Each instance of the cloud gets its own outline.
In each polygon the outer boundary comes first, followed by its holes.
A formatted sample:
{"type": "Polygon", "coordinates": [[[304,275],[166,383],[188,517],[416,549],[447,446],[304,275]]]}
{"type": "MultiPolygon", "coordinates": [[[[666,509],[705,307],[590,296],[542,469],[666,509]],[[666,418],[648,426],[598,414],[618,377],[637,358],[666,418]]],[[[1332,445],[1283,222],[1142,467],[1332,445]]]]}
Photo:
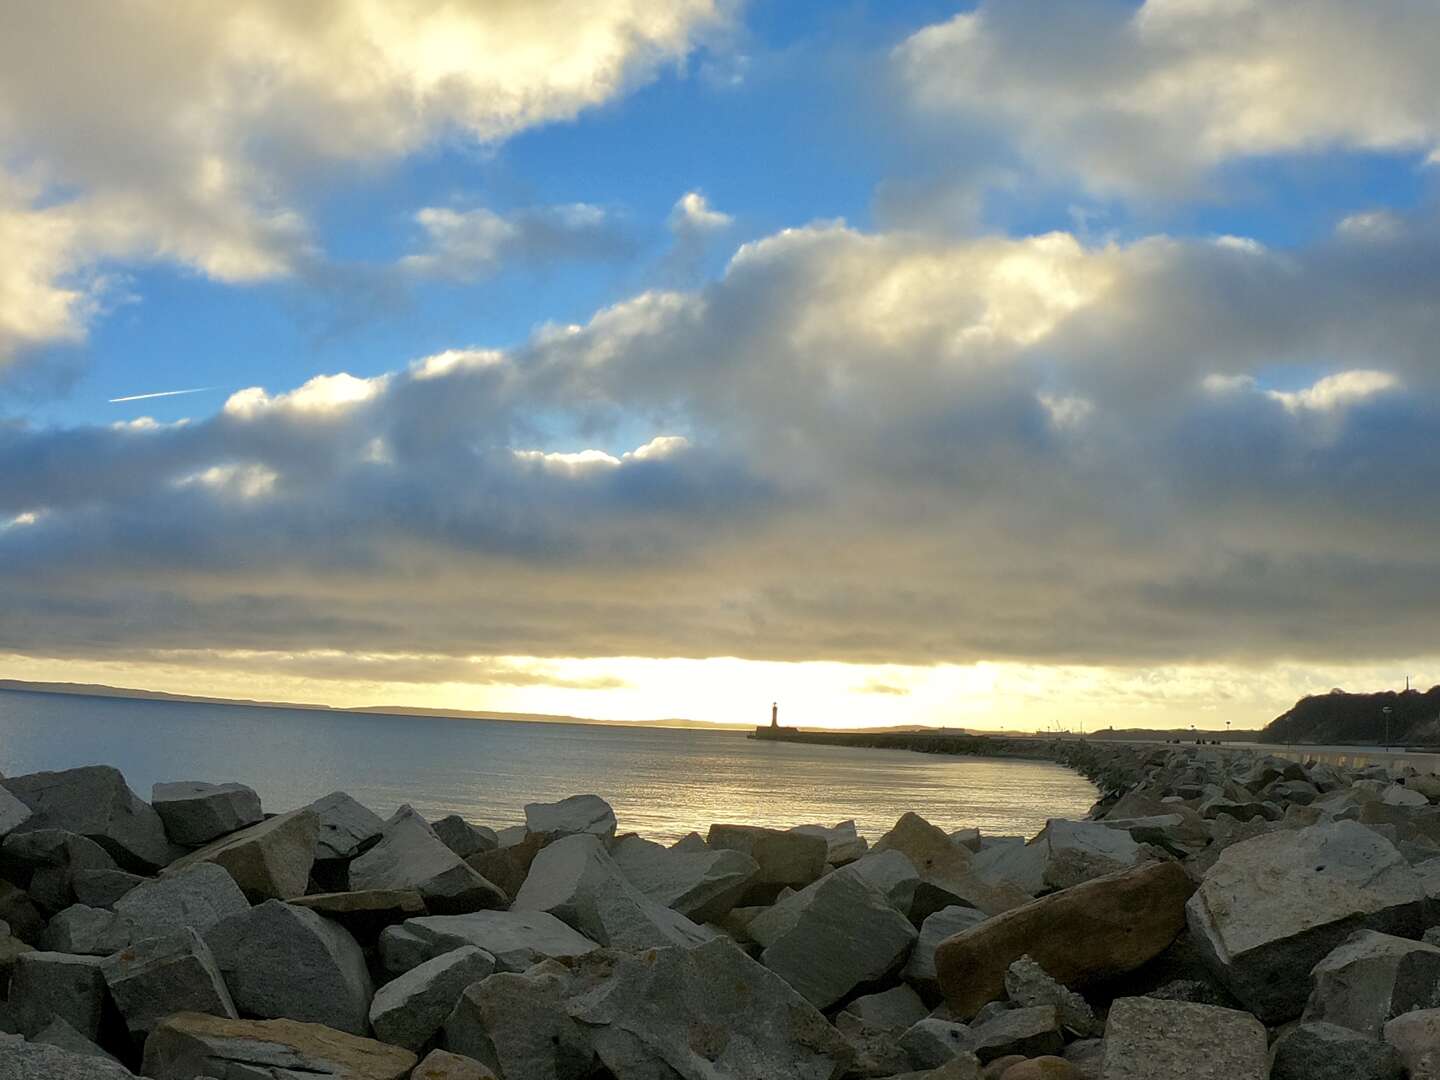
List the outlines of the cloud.
{"type": "Polygon", "coordinates": [[[663,5],[617,0],[580,5],[554,0],[455,5],[434,0],[323,0],[298,6],[281,0],[244,0],[214,11],[139,0],[87,10],[81,26],[72,13],[47,5],[18,5],[8,12],[0,46],[0,289],[0,363],[28,345],[79,340],[108,293],[103,268],[114,260],[175,262],[219,281],[243,283],[292,274],[320,256],[308,223],[306,191],[342,170],[377,168],[447,137],[489,144],[613,99],[689,52],[700,37],[724,26],[730,17],[717,0],[681,0],[663,5]]]}
{"type": "Polygon", "coordinates": [[[680,197],[674,205],[669,216],[669,227],[675,234],[690,233],[704,233],[724,229],[734,223],[731,215],[713,209],[704,195],[697,191],[690,191],[680,197]]]}
{"type": "Polygon", "coordinates": [[[1099,0],[1034,0],[1024,3],[985,0],[977,7],[915,33],[895,51],[895,61],[918,110],[972,129],[998,128],[1041,173],[1078,177],[1096,193],[1169,198],[1200,185],[1212,170],[1230,161],[1266,155],[1316,152],[1332,148],[1426,155],[1440,147],[1440,71],[1433,62],[1433,42],[1440,31],[1440,9],[1422,0],[1385,0],[1359,5],[1342,0],[1146,0],[1138,5],[1099,0]]]}
{"type": "Polygon", "coordinates": [[[581,203],[529,209],[505,217],[482,207],[465,211],[436,207],[423,208],[414,218],[426,235],[427,251],[402,258],[401,269],[417,275],[466,282],[490,276],[509,263],[537,265],[566,260],[618,258],[632,252],[636,246],[622,225],[600,207],[581,203]]]}

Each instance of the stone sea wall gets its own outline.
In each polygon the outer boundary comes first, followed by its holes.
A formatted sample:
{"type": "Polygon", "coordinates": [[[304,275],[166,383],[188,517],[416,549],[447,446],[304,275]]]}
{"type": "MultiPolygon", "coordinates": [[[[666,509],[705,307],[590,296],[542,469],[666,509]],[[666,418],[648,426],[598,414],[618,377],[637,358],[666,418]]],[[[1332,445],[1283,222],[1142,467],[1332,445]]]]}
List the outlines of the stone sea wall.
{"type": "Polygon", "coordinates": [[[938,829],[918,806],[882,836],[859,837],[851,821],[775,830],[722,822],[667,847],[624,832],[609,805],[595,794],[526,806],[524,822],[428,821],[406,806],[385,820],[341,791],[275,815],[243,783],[160,783],[144,801],[107,766],[0,778],[0,1080],[145,1076],[174,1080],[295,1080],[300,1077],[544,1080],[836,1080],[891,1077],[909,1080],[1330,1080],[1440,1078],[1440,777],[1375,768],[1346,769],[1224,749],[1032,740],[1022,749],[1080,769],[1102,795],[1086,821],[1051,820],[1035,838],[938,829]]]}

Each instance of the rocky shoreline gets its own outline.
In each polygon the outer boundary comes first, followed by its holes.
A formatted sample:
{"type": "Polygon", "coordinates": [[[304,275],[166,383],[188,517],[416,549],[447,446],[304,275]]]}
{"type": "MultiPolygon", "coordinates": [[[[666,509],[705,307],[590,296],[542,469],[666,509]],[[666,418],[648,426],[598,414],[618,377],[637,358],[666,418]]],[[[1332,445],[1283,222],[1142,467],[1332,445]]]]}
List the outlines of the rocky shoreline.
{"type": "Polygon", "coordinates": [[[1033,839],[944,831],[912,812],[881,837],[861,838],[850,822],[775,830],[722,822],[667,847],[622,831],[608,803],[594,794],[525,807],[525,822],[494,828],[451,817],[430,823],[406,806],[385,820],[340,791],[272,816],[243,783],[159,783],[145,802],[108,766],[0,778],[0,1080],[59,1078],[454,1080],[737,1080],[879,1078],[946,1080],[1440,1080],[1440,776],[1340,769],[1209,747],[1141,747],[1066,740],[1043,744],[1045,754],[1088,775],[1102,795],[1085,821],[1053,820],[1033,839]]]}

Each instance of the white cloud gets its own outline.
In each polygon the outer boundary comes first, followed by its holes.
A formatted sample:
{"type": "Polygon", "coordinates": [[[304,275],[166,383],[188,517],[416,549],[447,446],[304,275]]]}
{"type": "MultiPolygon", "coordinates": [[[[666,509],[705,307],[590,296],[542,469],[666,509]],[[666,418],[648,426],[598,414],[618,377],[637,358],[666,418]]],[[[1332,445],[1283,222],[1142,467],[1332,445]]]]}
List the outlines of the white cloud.
{"type": "Polygon", "coordinates": [[[226,464],[213,466],[178,478],[175,483],[180,488],[199,486],[226,495],[236,496],[246,499],[255,499],[271,493],[279,476],[274,470],[258,464],[226,464]]]}
{"type": "Polygon", "coordinates": [[[689,232],[704,233],[724,229],[733,223],[733,216],[712,208],[706,197],[698,191],[690,191],[680,197],[674,205],[669,217],[669,227],[676,233],[689,232]]]}
{"type": "Polygon", "coordinates": [[[1268,395],[1292,412],[1306,411],[1327,413],[1353,405],[1398,388],[1400,383],[1394,375],[1386,372],[1370,370],[1352,370],[1338,373],[1321,378],[1311,386],[1298,391],[1267,391],[1268,395]]]}
{"type": "Polygon", "coordinates": [[[291,392],[272,397],[261,387],[251,387],[236,392],[227,399],[223,410],[226,415],[241,419],[250,419],[274,410],[280,410],[317,416],[341,412],[374,398],[385,386],[387,375],[364,380],[343,372],[338,374],[316,376],[291,392]]]}
{"type": "Polygon", "coordinates": [[[633,247],[622,226],[603,209],[583,202],[550,207],[532,208],[505,217],[485,208],[461,210],[436,207],[422,208],[414,218],[426,235],[426,251],[404,257],[399,265],[412,274],[470,282],[493,274],[508,262],[540,263],[572,259],[600,259],[620,256],[633,247]]]}

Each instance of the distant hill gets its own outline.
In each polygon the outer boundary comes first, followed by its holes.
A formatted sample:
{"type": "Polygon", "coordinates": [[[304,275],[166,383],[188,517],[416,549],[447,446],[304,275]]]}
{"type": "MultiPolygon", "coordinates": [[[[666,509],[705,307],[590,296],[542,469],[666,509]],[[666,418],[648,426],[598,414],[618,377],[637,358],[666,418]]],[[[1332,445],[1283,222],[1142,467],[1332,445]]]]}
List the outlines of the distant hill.
{"type": "Polygon", "coordinates": [[[1389,720],[1389,743],[1396,745],[1423,746],[1440,745],[1440,685],[1425,691],[1387,691],[1365,694],[1337,690],[1300,699],[1293,707],[1266,726],[1258,737],[1261,742],[1359,745],[1380,744],[1386,742],[1385,707],[1392,709],[1389,720]]]}

